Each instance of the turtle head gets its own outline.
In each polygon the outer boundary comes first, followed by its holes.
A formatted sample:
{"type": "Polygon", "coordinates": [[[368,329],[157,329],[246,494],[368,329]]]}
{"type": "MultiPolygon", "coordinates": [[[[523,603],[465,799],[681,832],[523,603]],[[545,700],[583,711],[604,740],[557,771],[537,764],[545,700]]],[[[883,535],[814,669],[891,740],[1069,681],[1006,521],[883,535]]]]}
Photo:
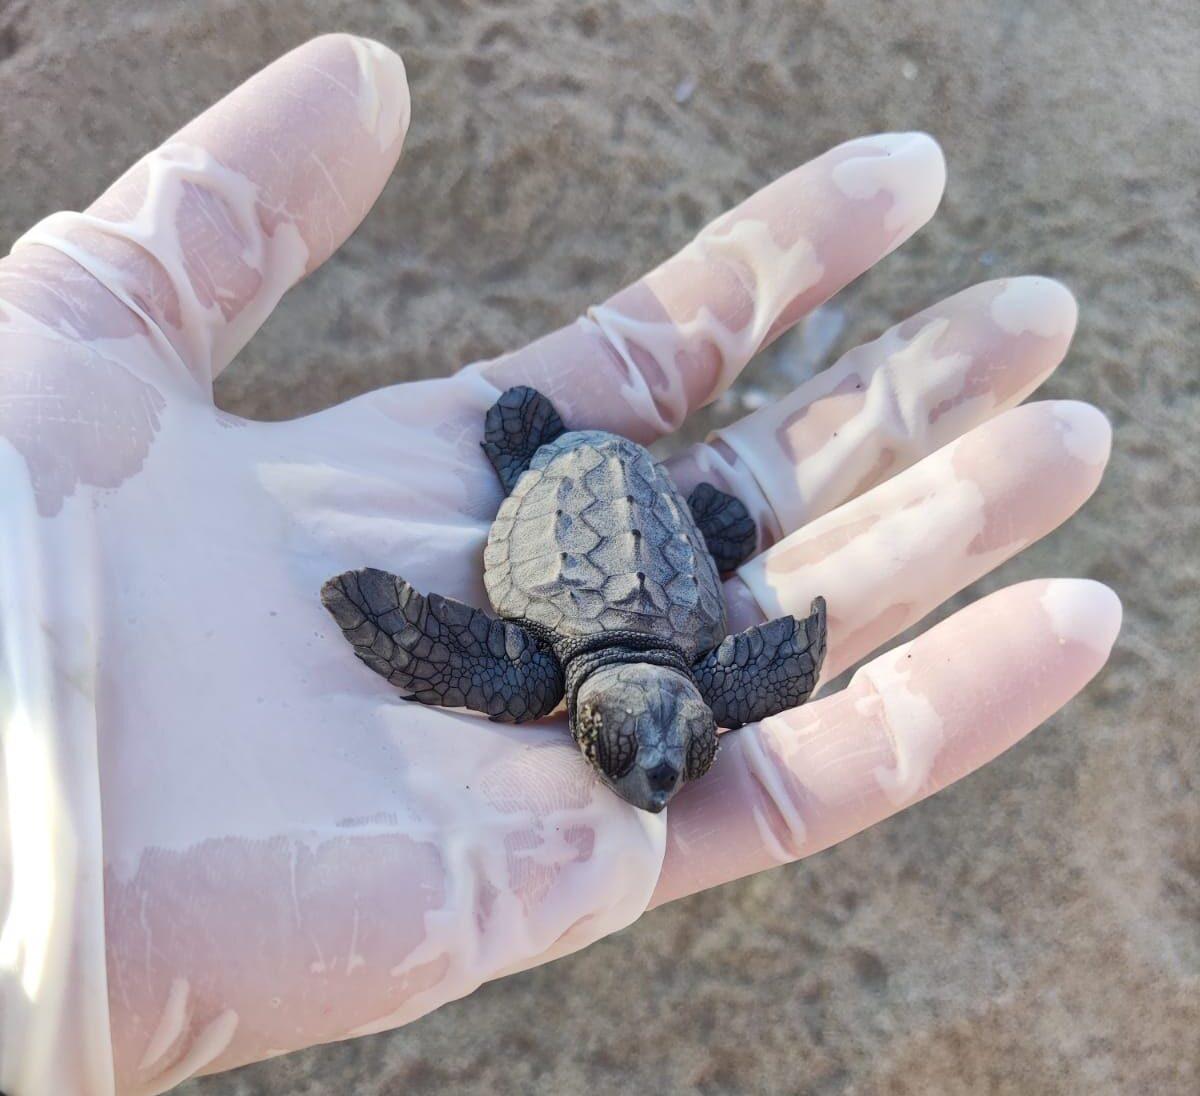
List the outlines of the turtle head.
{"type": "Polygon", "coordinates": [[[632,805],[657,814],[685,781],[697,778],[709,769],[717,750],[717,733],[713,714],[690,678],[670,668],[640,662],[603,667],[588,677],[580,689],[576,703],[576,735],[584,753],[606,784],[632,805]]]}

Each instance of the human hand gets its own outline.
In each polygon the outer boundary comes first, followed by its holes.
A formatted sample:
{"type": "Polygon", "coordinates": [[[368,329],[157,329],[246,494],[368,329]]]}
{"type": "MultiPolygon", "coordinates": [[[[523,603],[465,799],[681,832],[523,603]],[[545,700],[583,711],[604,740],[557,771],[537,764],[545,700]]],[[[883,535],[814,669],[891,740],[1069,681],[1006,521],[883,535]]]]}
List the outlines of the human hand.
{"type": "MultiPolygon", "coordinates": [[[[4,499],[2,628],[12,715],[4,724],[9,903],[0,949],[0,1088],[20,1092],[160,1092],[181,1080],[295,1048],[402,1024],[490,979],[566,954],[630,923],[646,908],[822,849],[930,794],[995,756],[1064,704],[1102,666],[1119,626],[1120,604],[1098,584],[1068,580],[1020,584],[992,595],[865,666],[846,690],[728,736],[714,769],[655,818],[632,809],[598,784],[558,719],[512,729],[466,714],[409,705],[354,659],[317,599],[326,576],[370,564],[485,608],[480,552],[501,491],[478,445],[483,414],[503,387],[529,383],[549,396],[570,426],[603,427],[649,443],[728,387],[754,353],[912,234],[936,209],[945,175],[937,145],[919,134],[850,141],[787,175],[715,222],[677,256],[579,321],[514,353],[443,379],[381,390],[291,423],[250,423],[213,408],[210,386],[290,285],[327,258],[365,215],[398,157],[409,113],[401,62],[377,44],[338,36],[315,40],[269,67],[123,176],[86,214],[59,214],[36,226],[0,268],[0,330],[7,366],[0,397],[4,499]]],[[[1045,403],[1013,410],[1062,359],[1074,328],[1075,304],[1056,282],[1024,277],[969,288],[855,350],[790,396],[669,460],[684,488],[703,478],[745,500],[758,524],[762,551],[725,584],[732,631],[827,597],[830,635],[824,678],[830,680],[1069,516],[1095,488],[1109,452],[1108,424],[1085,404],[1045,403]]]]}

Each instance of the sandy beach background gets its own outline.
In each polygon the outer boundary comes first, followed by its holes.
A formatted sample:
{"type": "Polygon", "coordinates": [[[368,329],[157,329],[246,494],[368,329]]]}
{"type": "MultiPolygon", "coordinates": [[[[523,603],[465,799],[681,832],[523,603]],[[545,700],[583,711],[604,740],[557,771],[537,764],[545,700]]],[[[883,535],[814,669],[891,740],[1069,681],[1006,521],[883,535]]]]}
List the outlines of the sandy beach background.
{"type": "Polygon", "coordinates": [[[875,130],[926,128],[943,143],[950,171],[946,199],[934,222],[751,368],[729,397],[700,417],[692,436],[781,392],[893,321],[974,282],[1018,272],[1053,275],[1073,288],[1082,310],[1074,349],[1042,394],[1096,402],[1115,424],[1114,458],[1102,488],[1069,525],[948,606],[1018,579],[1067,573],[1110,583],[1125,601],[1125,626],[1108,669],[1062,714],[993,765],[933,799],[815,859],[667,907],[585,953],[491,986],[401,1031],[307,1052],[183,1086],[185,1096],[658,1091],[833,1093],[1193,1093],[1200,1090],[1200,739],[1197,692],[1200,633],[1200,134],[1200,18],[1194,0],[727,2],[382,0],[378,2],[0,1],[1,245],[50,210],[82,207],[127,164],[269,60],[316,33],[343,29],[376,37],[404,54],[413,94],[413,123],[400,169],[363,227],[319,273],[295,291],[217,385],[219,403],[243,415],[288,418],[383,384],[436,375],[519,344],[569,319],[669,254],[719,211],[829,145],[875,130]]]}

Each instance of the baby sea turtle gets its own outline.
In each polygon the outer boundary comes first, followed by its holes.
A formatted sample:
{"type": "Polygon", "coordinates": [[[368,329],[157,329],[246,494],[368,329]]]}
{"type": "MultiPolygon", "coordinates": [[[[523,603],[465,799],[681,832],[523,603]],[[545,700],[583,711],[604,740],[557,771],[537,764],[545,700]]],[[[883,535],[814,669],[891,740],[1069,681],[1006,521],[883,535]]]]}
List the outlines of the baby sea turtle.
{"type": "Polygon", "coordinates": [[[486,587],[498,619],[450,598],[421,594],[397,575],[370,568],[343,573],[324,584],[321,598],[361,660],[417,702],[476,710],[499,722],[521,722],[549,715],[565,697],[571,733],[606,785],[636,807],[658,813],[685,781],[697,779],[710,768],[718,748],[717,727],[735,728],[803,703],[815,685],[826,644],[825,604],[818,596],[806,620],[785,616],[729,637],[719,572],[733,570],[755,548],[755,525],[740,501],[703,482],[685,498],[643,446],[600,430],[568,431],[549,400],[530,387],[507,389],[486,415],[483,447],[507,493],[489,535],[484,557],[486,587]]]}

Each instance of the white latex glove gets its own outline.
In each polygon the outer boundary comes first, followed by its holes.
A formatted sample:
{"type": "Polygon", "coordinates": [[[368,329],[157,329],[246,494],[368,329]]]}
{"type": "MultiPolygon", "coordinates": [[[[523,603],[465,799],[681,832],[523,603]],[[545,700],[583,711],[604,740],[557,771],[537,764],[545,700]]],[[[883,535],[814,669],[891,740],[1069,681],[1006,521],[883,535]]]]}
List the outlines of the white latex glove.
{"type": "MultiPolygon", "coordinates": [[[[1102,666],[1120,624],[1117,598],[1098,584],[1069,580],[1029,583],[994,594],[867,665],[845,691],[728,736],[715,768],[656,817],[635,811],[598,784],[558,718],[520,728],[407,703],[356,659],[317,599],[324,578],[368,564],[485,608],[480,550],[502,495],[479,446],[484,411],[506,385],[535,384],[574,426],[604,427],[648,443],[723,391],[756,351],[913,233],[936,209],[945,177],[939,147],[922,134],[872,137],[844,144],[764,189],[635,286],[524,350],[449,378],[380,391],[295,422],[250,423],[213,408],[211,385],[290,285],[329,256],[368,211],[399,154],[409,112],[402,62],[379,44],[337,36],[315,40],[272,65],[131,169],[86,214],[58,213],[25,236],[0,268],[0,544],[3,772],[0,842],[0,1086],[12,1096],[162,1092],[182,1079],[320,1042],[400,1025],[493,978],[565,954],[630,923],[649,906],[817,851],[937,790],[999,753],[1065,703],[1102,666]]],[[[1049,402],[1011,411],[1063,357],[1076,319],[1071,295],[1047,279],[1020,278],[970,288],[857,349],[793,394],[678,456],[670,466],[685,487],[702,476],[745,499],[759,522],[763,552],[727,583],[732,629],[828,599],[827,681],[1066,518],[1096,487],[1110,447],[1106,420],[1087,405],[1049,402]]]]}

